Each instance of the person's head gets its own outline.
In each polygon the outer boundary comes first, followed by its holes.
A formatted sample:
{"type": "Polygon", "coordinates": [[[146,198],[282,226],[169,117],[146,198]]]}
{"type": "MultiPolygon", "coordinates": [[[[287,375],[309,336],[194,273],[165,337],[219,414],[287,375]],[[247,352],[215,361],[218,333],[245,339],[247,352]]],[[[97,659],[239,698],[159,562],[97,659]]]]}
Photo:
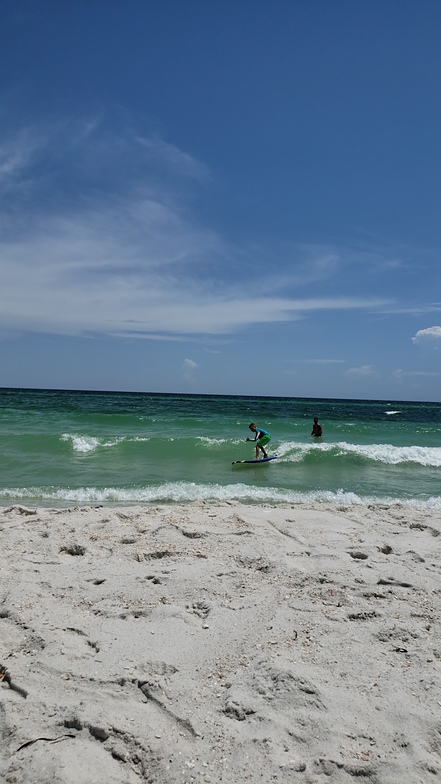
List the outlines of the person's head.
{"type": "Polygon", "coordinates": [[[251,423],[248,428],[254,432],[256,431],[256,427],[255,423],[251,423]]]}
{"type": "Polygon", "coordinates": [[[318,419],[316,416],[314,419],[314,424],[317,424],[318,423],[318,419]]]}

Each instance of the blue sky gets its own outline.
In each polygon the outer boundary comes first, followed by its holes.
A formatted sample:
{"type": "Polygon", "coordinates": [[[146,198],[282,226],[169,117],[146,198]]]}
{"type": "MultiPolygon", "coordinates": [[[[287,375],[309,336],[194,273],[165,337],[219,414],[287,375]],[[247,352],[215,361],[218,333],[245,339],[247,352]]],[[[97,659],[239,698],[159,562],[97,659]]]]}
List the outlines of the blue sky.
{"type": "Polygon", "coordinates": [[[437,0],[70,0],[2,0],[0,41],[0,386],[421,400],[441,400],[441,3],[437,0]]]}

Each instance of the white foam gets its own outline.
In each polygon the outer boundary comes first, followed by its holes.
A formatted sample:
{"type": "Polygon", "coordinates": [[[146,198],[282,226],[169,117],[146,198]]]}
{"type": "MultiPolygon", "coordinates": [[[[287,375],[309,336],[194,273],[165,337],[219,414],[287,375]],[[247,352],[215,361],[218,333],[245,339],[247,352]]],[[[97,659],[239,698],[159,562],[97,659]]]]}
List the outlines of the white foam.
{"type": "Polygon", "coordinates": [[[60,440],[70,442],[74,451],[82,453],[90,452],[95,450],[100,444],[100,440],[98,438],[89,436],[82,436],[74,434],[63,434],[60,440]]]}
{"type": "Polygon", "coordinates": [[[199,436],[195,439],[200,442],[203,446],[216,446],[227,443],[230,443],[230,440],[225,439],[221,438],[216,438],[201,436],[199,436]]]}
{"type": "Polygon", "coordinates": [[[388,444],[382,444],[358,445],[345,442],[340,442],[334,446],[341,449],[343,453],[352,453],[357,454],[375,461],[389,464],[414,463],[428,467],[429,466],[437,467],[441,466],[441,447],[435,447],[407,446],[399,447],[388,444]]]}
{"type": "Polygon", "coordinates": [[[301,462],[304,456],[317,446],[315,444],[311,444],[292,442],[284,442],[278,446],[277,453],[280,458],[285,458],[285,462],[301,462]]]}
{"type": "Polygon", "coordinates": [[[334,452],[337,457],[352,454],[377,462],[395,465],[407,463],[412,463],[428,467],[441,467],[441,447],[425,447],[413,445],[400,447],[389,444],[356,444],[344,441],[339,442],[307,443],[285,442],[278,447],[278,455],[283,458],[285,462],[301,462],[307,454],[314,452],[334,452]]]}
{"type": "Polygon", "coordinates": [[[135,437],[131,438],[123,437],[116,437],[112,439],[104,439],[92,436],[87,436],[75,434],[66,434],[61,435],[61,440],[71,442],[72,448],[74,452],[85,453],[92,452],[99,448],[111,448],[123,442],[138,442],[149,441],[150,439],[146,437],[135,437]]]}
{"type": "Polygon", "coordinates": [[[74,505],[106,504],[110,505],[162,503],[185,503],[197,501],[227,501],[236,500],[245,504],[308,504],[321,503],[354,505],[379,504],[394,505],[398,503],[406,507],[433,509],[441,509],[441,497],[434,496],[424,500],[369,496],[365,497],[340,489],[336,491],[318,491],[300,492],[283,488],[249,486],[242,483],[231,484],[226,486],[199,484],[188,482],[177,482],[149,487],[138,487],[122,488],[116,487],[100,488],[92,487],[48,489],[38,488],[12,488],[0,490],[0,500],[11,503],[26,502],[34,504],[62,507],[74,505]]]}

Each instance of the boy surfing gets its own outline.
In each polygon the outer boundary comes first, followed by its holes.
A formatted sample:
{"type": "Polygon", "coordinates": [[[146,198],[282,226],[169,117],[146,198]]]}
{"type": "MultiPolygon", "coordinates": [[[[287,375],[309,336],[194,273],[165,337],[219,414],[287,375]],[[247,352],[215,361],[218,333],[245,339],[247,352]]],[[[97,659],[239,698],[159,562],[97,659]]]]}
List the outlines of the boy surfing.
{"type": "Polygon", "coordinates": [[[256,442],[256,455],[255,460],[259,460],[259,450],[261,450],[263,454],[263,457],[267,458],[268,455],[264,447],[271,441],[271,436],[268,432],[263,429],[259,427],[254,423],[249,424],[249,428],[255,435],[254,439],[247,437],[246,441],[256,442]]]}

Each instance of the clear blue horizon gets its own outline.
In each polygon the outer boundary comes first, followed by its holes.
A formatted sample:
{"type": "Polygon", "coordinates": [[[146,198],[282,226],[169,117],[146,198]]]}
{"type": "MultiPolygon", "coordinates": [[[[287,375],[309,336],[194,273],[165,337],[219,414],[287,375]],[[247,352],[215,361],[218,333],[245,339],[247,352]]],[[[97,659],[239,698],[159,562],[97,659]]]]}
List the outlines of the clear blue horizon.
{"type": "Polygon", "coordinates": [[[386,4],[346,0],[241,0],[237,2],[101,0],[60,1],[4,0],[0,36],[0,279],[0,387],[350,399],[441,401],[440,163],[441,4],[434,0],[390,0],[386,4]]]}
{"type": "Polygon", "coordinates": [[[384,405],[403,404],[407,403],[411,405],[419,404],[424,405],[436,405],[438,401],[419,399],[412,400],[385,398],[367,398],[357,397],[353,398],[341,397],[317,397],[285,395],[244,395],[233,393],[225,393],[180,391],[164,392],[144,390],[134,390],[126,389],[116,390],[110,389],[54,387],[32,387],[26,386],[20,387],[15,386],[11,387],[0,387],[0,393],[51,393],[87,395],[116,395],[142,397],[167,397],[186,398],[191,397],[196,398],[201,397],[216,398],[247,399],[268,401],[269,400],[284,400],[296,402],[305,401],[309,403],[348,403],[373,405],[378,404],[384,405]]]}

